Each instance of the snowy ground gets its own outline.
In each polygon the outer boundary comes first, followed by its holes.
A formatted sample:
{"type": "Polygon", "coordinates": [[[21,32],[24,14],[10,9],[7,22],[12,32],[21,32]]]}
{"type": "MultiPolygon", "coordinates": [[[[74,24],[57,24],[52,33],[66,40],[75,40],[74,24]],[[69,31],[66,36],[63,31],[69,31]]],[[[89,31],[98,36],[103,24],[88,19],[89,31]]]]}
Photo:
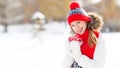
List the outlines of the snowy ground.
{"type": "MultiPolygon", "coordinates": [[[[62,62],[65,56],[66,52],[64,47],[64,43],[66,38],[66,35],[64,33],[66,29],[66,25],[62,24],[64,23],[58,24],[59,23],[51,24],[53,23],[46,25],[47,29],[45,32],[41,32],[35,37],[33,36],[33,32],[29,31],[31,30],[31,27],[29,25],[19,26],[10,26],[9,29],[9,33],[3,34],[5,33],[0,33],[0,68],[62,68],[62,62]],[[23,28],[24,27],[26,28],[23,28]]],[[[120,58],[120,53],[119,55],[120,49],[120,43],[119,41],[120,37],[120,33],[102,33],[106,43],[106,49],[107,53],[106,54],[106,62],[105,67],[108,68],[120,68],[120,64],[119,66],[120,61],[119,56],[120,58]]],[[[1,27],[0,31],[2,28],[1,26],[0,29],[1,27]]]]}

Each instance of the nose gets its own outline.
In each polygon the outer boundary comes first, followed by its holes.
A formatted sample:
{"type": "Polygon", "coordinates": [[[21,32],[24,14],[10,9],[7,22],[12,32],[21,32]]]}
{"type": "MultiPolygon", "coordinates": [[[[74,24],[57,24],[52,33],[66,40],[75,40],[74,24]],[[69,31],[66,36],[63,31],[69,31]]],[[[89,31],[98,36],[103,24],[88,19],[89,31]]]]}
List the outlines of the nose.
{"type": "Polygon", "coordinates": [[[76,31],[78,31],[80,27],[81,26],[76,25],[75,28],[76,31]]]}
{"type": "Polygon", "coordinates": [[[80,26],[78,25],[76,25],[76,28],[80,28],[80,26]]]}

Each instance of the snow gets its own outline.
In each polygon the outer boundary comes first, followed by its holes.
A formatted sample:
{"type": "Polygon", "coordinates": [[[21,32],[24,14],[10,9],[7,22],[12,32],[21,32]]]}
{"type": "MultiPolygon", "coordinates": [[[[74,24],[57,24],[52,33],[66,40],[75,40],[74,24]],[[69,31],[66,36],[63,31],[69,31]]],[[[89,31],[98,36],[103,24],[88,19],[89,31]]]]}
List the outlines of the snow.
{"type": "Polygon", "coordinates": [[[39,12],[35,12],[32,17],[33,21],[34,20],[38,18],[41,19],[45,19],[45,15],[43,13],[39,12]]]}
{"type": "MultiPolygon", "coordinates": [[[[62,23],[54,23],[55,24],[51,23],[45,25],[46,31],[39,32],[37,36],[35,37],[33,36],[33,32],[31,31],[32,27],[32,26],[28,24],[24,25],[16,25],[18,26],[13,25],[9,26],[9,30],[6,34],[1,31],[3,28],[0,26],[0,61],[0,68],[63,68],[62,65],[63,60],[66,54],[65,47],[64,43],[66,38],[67,28],[66,24],[62,23]]],[[[119,60],[120,54],[117,52],[120,52],[119,46],[120,44],[119,40],[120,38],[120,33],[102,33],[103,36],[105,40],[106,44],[106,61],[105,68],[118,68],[120,67],[119,62],[120,64],[120,58],[119,60]]]]}
{"type": "Polygon", "coordinates": [[[119,62],[120,64],[120,57],[119,59],[120,56],[119,51],[120,53],[120,48],[119,50],[120,46],[119,47],[120,43],[119,41],[120,37],[120,33],[105,33],[103,34],[106,44],[106,67],[104,68],[119,68],[120,67],[119,62]]]}

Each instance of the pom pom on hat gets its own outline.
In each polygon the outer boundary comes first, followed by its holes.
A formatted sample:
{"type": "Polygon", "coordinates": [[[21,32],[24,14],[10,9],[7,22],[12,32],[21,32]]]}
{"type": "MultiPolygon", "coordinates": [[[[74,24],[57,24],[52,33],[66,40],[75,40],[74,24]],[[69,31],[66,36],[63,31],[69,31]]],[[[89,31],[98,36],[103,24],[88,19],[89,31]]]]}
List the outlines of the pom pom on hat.
{"type": "Polygon", "coordinates": [[[85,10],[81,8],[78,2],[74,1],[72,1],[69,6],[71,10],[70,11],[68,15],[67,21],[68,19],[68,23],[70,26],[72,22],[75,21],[81,21],[90,22],[90,18],[85,10]]]}
{"type": "Polygon", "coordinates": [[[78,8],[80,8],[80,5],[76,2],[74,1],[70,3],[70,9],[72,10],[78,8]]]}

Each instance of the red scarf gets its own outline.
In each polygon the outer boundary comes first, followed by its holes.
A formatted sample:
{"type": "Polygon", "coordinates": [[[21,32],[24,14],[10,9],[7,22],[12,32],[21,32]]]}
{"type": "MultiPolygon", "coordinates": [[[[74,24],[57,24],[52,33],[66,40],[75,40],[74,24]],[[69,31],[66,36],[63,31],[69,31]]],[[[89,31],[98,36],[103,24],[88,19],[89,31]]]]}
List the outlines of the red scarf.
{"type": "MultiPolygon", "coordinates": [[[[87,30],[83,33],[85,34],[79,35],[81,34],[75,34],[75,36],[74,37],[70,37],[69,40],[70,43],[72,40],[82,41],[83,42],[80,48],[81,48],[81,52],[84,56],[85,55],[91,59],[95,58],[93,57],[94,55],[94,50],[95,52],[96,43],[94,47],[90,47],[88,43],[89,30],[87,30]]],[[[94,31],[94,33],[98,39],[99,33],[99,32],[94,31]]]]}

